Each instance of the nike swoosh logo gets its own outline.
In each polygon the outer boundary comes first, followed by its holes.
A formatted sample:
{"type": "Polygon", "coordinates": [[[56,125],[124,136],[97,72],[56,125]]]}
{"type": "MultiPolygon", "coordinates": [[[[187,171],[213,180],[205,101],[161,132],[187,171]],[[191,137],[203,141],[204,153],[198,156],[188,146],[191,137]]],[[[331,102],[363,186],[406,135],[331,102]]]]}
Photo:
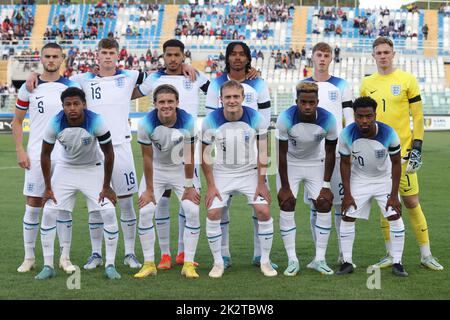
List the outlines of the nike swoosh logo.
{"type": "Polygon", "coordinates": [[[404,189],[404,192],[408,192],[413,189],[411,188],[409,189],[404,189]]]}
{"type": "Polygon", "coordinates": [[[67,225],[67,228],[71,228],[73,226],[67,225]]]}
{"type": "Polygon", "coordinates": [[[265,240],[269,240],[273,238],[271,237],[267,238],[265,238],[265,240]]]}
{"type": "Polygon", "coordinates": [[[198,232],[196,233],[191,232],[191,235],[195,235],[200,234],[198,232]]]}
{"type": "Polygon", "coordinates": [[[395,235],[396,238],[404,237],[403,236],[399,236],[395,235]]]}
{"type": "Polygon", "coordinates": [[[136,223],[132,224],[127,224],[127,226],[134,226],[135,224],[136,223]]]}
{"type": "Polygon", "coordinates": [[[352,151],[352,154],[357,154],[361,153],[361,151],[352,151]]]}
{"type": "Polygon", "coordinates": [[[45,96],[39,96],[41,97],[36,97],[36,99],[41,99],[45,96]]]}
{"type": "Polygon", "coordinates": [[[375,91],[370,91],[370,94],[372,94],[376,92],[378,90],[373,90],[375,91]]]}
{"type": "Polygon", "coordinates": [[[101,203],[101,207],[102,207],[108,204],[108,202],[104,203],[101,203]]]}
{"type": "Polygon", "coordinates": [[[132,190],[133,188],[134,190],[134,186],[130,188],[127,188],[128,191],[132,190]]]}
{"type": "Polygon", "coordinates": [[[209,241],[209,243],[214,243],[218,241],[219,240],[215,240],[213,241],[209,241]]]}
{"type": "Polygon", "coordinates": [[[326,234],[328,233],[324,233],[320,232],[320,234],[326,234]]]}
{"type": "Polygon", "coordinates": [[[34,228],[25,228],[25,230],[34,230],[34,228]]]}
{"type": "Polygon", "coordinates": [[[117,238],[112,238],[108,237],[109,240],[115,240],[117,238]]]}
{"type": "Polygon", "coordinates": [[[97,85],[99,83],[91,83],[91,86],[97,85]]]}
{"type": "Polygon", "coordinates": [[[350,236],[341,236],[341,238],[345,238],[350,236]]]}
{"type": "Polygon", "coordinates": [[[421,229],[422,232],[424,232],[428,230],[428,228],[424,229],[421,229]]]}

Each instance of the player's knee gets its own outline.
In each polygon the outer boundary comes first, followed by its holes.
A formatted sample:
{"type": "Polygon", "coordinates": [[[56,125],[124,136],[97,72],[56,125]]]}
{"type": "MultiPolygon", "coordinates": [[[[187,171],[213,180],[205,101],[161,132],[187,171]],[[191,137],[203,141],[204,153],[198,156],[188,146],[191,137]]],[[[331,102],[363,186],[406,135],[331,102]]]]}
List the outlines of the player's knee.
{"type": "Polygon", "coordinates": [[[290,199],[281,204],[280,205],[280,209],[284,211],[290,212],[295,211],[296,201],[296,200],[297,199],[293,198],[291,199],[290,199]]]}
{"type": "Polygon", "coordinates": [[[207,216],[209,220],[217,220],[221,219],[222,211],[223,208],[215,208],[217,209],[212,209],[208,210],[207,215],[207,216]]]}
{"type": "Polygon", "coordinates": [[[326,199],[321,197],[320,197],[315,201],[314,205],[318,213],[326,213],[331,211],[332,203],[326,199]]]}
{"type": "Polygon", "coordinates": [[[111,209],[101,210],[101,214],[104,225],[104,229],[105,229],[110,232],[114,232],[117,231],[118,227],[117,219],[115,210],[113,209],[111,209]]]}
{"type": "Polygon", "coordinates": [[[153,202],[151,202],[139,210],[139,228],[148,228],[152,226],[153,224],[153,219],[155,212],[156,207],[155,206],[153,202]]]}
{"type": "Polygon", "coordinates": [[[270,215],[270,210],[268,205],[257,205],[259,206],[255,206],[255,211],[258,221],[266,221],[270,220],[271,216],[270,215]]]}
{"type": "Polygon", "coordinates": [[[411,196],[406,196],[402,197],[402,199],[406,208],[414,208],[418,206],[419,204],[419,199],[418,195],[415,195],[411,196]]]}
{"type": "Polygon", "coordinates": [[[356,220],[356,218],[354,218],[346,216],[342,216],[342,220],[346,222],[355,222],[356,220]]]}
{"type": "Polygon", "coordinates": [[[35,197],[27,196],[27,198],[26,202],[28,206],[36,208],[40,208],[42,205],[42,198],[40,197],[35,197]]]}
{"type": "Polygon", "coordinates": [[[136,217],[133,204],[133,198],[131,197],[125,197],[127,198],[122,198],[118,199],[118,203],[120,208],[121,214],[121,218],[124,219],[135,219],[136,217]]]}
{"type": "Polygon", "coordinates": [[[69,211],[63,210],[59,210],[58,215],[58,220],[64,221],[68,221],[72,220],[72,213],[69,211]]]}
{"type": "Polygon", "coordinates": [[[44,229],[48,229],[52,228],[56,226],[56,222],[59,211],[60,210],[48,208],[44,207],[41,225],[41,230],[44,229]]]}
{"type": "Polygon", "coordinates": [[[192,226],[197,226],[199,223],[199,206],[189,200],[183,200],[181,204],[182,207],[184,211],[187,225],[192,226]]]}
{"type": "Polygon", "coordinates": [[[389,224],[391,229],[391,231],[404,231],[405,228],[403,220],[400,216],[397,219],[393,220],[389,220],[389,224]]]}

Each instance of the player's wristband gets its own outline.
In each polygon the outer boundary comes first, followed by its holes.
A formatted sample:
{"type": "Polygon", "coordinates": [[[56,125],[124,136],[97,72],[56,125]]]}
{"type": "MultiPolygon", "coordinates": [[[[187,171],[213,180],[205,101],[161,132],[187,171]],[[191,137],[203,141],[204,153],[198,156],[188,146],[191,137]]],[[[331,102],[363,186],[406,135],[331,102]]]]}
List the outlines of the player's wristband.
{"type": "Polygon", "coordinates": [[[191,179],[185,179],[184,186],[184,188],[189,188],[194,186],[192,177],[191,179]]]}
{"type": "Polygon", "coordinates": [[[323,181],[322,188],[326,188],[331,189],[331,185],[329,181],[323,181]]]}
{"type": "Polygon", "coordinates": [[[423,142],[422,140],[414,139],[412,145],[412,149],[415,149],[421,152],[422,150],[422,146],[423,142]]]}

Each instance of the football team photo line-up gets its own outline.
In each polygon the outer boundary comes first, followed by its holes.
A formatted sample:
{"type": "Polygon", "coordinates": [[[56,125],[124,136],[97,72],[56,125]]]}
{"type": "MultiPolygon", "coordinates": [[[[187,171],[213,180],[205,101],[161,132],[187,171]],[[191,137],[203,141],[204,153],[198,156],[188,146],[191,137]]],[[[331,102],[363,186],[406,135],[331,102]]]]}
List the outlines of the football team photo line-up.
{"type": "Polygon", "coordinates": [[[67,274],[76,271],[70,260],[72,215],[77,192],[83,193],[87,202],[92,253],[83,269],[93,269],[104,264],[108,279],[120,279],[115,262],[119,231],[115,208],[118,204],[125,247],[124,265],[140,270],[133,277],[142,278],[157,274],[157,269],[170,269],[172,265],[169,242],[169,190],[175,193],[180,203],[177,264],[183,265],[181,274],[188,278],[197,278],[195,255],[200,232],[200,166],[207,183],[204,202],[207,211],[206,234],[214,261],[209,277],[220,278],[232,262],[229,247],[229,209],[233,195],[243,194],[253,209],[254,241],[253,263],[268,277],[276,276],[278,266],[269,260],[275,230],[268,205],[272,200],[267,181],[267,175],[276,174],[277,198],[280,209],[280,230],[289,262],[283,275],[295,276],[300,269],[295,247],[296,229],[294,215],[300,183],[305,184],[304,201],[310,205],[311,229],[316,249],[315,257],[307,267],[326,275],[334,274],[325,259],[332,222],[333,206],[339,247],[339,275],[352,273],[355,267],[352,257],[356,218],[369,218],[371,200],[375,199],[380,207],[387,254],[376,266],[382,268],[391,267],[395,276],[408,276],[401,262],[405,238],[401,199],[408,210],[421,251],[421,264],[433,270],[444,269],[431,254],[425,218],[418,202],[417,171],[422,163],[423,120],[422,105],[417,81],[411,75],[393,67],[393,42],[382,36],[373,42],[373,56],[377,63],[378,72],[362,81],[360,98],[352,101],[345,80],[328,75],[328,67],[332,60],[331,46],[319,42],[313,49],[314,76],[299,83],[295,89],[295,104],[278,115],[275,129],[269,136],[270,102],[267,85],[250,66],[250,48],[243,42],[231,42],[226,49],[226,73],[210,81],[202,74],[184,63],[184,45],[178,40],[169,40],[163,45],[165,68],[152,74],[116,68],[119,45],[115,40],[103,39],[98,44],[99,71],[74,75],[69,79],[59,76],[63,50],[57,43],[49,43],[42,48],[41,61],[45,71],[41,74],[33,73],[19,91],[13,127],[19,165],[25,169],[24,193],[27,203],[23,221],[25,258],[18,271],[27,272],[35,268],[34,248],[39,228],[40,207],[44,207],[40,228],[45,266],[35,279],[49,279],[56,275],[54,264],[54,241],[58,234],[61,250],[59,265],[67,274]],[[129,101],[152,93],[154,108],[138,122],[137,138],[143,158],[143,175],[138,187],[131,144],[131,133],[128,121],[129,101]],[[401,94],[407,95],[404,119],[387,120],[385,97],[392,96],[394,101],[401,94]],[[197,129],[198,91],[206,92],[206,116],[197,129]],[[30,114],[30,134],[27,151],[22,146],[22,122],[28,110],[30,114]],[[379,84],[377,76],[385,82],[395,73],[395,82],[404,80],[406,88],[394,93],[389,84],[379,84]],[[329,96],[326,85],[340,89],[337,109],[321,95],[329,96]],[[137,260],[134,249],[136,233],[140,239],[144,257],[143,265],[137,260]],[[156,267],[154,248],[157,233],[161,252],[161,261],[156,267]],[[138,191],[139,224],[131,196],[138,191]],[[410,109],[414,119],[414,136],[408,127],[410,109]],[[182,85],[187,76],[192,84],[189,89],[182,85]],[[106,249],[105,263],[102,256],[103,237],[106,249]]]}

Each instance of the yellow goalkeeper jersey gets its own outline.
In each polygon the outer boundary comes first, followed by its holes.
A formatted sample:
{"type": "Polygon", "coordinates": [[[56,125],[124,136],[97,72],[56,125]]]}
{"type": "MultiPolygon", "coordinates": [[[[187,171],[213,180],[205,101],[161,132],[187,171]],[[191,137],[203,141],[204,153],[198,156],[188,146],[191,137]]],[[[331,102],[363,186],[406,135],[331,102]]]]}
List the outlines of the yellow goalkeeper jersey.
{"type": "Polygon", "coordinates": [[[401,141],[402,157],[406,155],[411,148],[413,139],[423,140],[424,134],[424,122],[422,104],[419,85],[416,79],[412,74],[397,69],[389,75],[382,75],[377,72],[364,78],[361,85],[360,92],[360,96],[369,96],[377,101],[377,114],[376,119],[394,128],[398,135],[401,141]],[[413,119],[413,130],[411,129],[410,120],[410,114],[413,119]]]}

